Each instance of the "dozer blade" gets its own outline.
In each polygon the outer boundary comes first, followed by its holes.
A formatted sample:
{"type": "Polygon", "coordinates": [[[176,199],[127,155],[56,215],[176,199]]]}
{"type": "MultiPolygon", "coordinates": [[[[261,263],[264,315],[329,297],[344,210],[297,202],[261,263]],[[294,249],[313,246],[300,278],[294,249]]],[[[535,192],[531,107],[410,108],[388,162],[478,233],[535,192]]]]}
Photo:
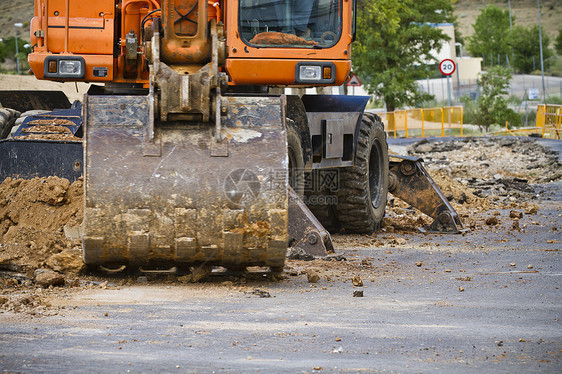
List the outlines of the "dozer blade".
{"type": "Polygon", "coordinates": [[[438,233],[460,233],[468,230],[464,228],[457,213],[448,201],[439,188],[427,172],[423,166],[421,158],[391,155],[391,158],[402,160],[400,161],[390,160],[390,175],[389,191],[395,196],[408,203],[434,219],[434,222],[428,227],[421,230],[425,232],[438,233]]]}
{"type": "Polygon", "coordinates": [[[284,125],[283,97],[229,98],[229,113],[222,123],[222,142],[217,142],[211,125],[178,122],[154,124],[154,139],[149,136],[150,100],[147,96],[87,96],[85,102],[85,214],[83,226],[84,263],[95,265],[122,264],[161,267],[170,264],[203,264],[229,267],[268,266],[277,271],[283,268],[288,242],[287,224],[288,216],[287,146],[284,125]]]}
{"type": "Polygon", "coordinates": [[[77,141],[32,140],[4,139],[6,140],[0,140],[0,183],[8,177],[15,178],[31,179],[37,177],[41,177],[56,176],[70,180],[72,182],[81,177],[82,171],[82,143],[77,141]]]}
{"type": "Polygon", "coordinates": [[[71,107],[71,104],[65,94],[61,91],[10,91],[0,90],[0,105],[5,108],[12,108],[22,113],[31,110],[41,109],[43,110],[66,109],[71,107]]]}

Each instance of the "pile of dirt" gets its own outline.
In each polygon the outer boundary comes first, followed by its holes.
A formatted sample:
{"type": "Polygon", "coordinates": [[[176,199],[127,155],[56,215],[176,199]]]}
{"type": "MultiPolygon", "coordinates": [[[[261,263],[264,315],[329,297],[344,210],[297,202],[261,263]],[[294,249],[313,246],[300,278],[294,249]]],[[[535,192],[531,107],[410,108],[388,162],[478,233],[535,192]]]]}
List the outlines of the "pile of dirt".
{"type": "Polygon", "coordinates": [[[68,180],[56,177],[27,180],[7,178],[0,186],[0,268],[18,271],[29,272],[39,268],[49,268],[62,273],[76,273],[82,270],[81,250],[80,241],[67,238],[65,234],[65,228],[76,227],[81,224],[83,215],[83,181],[79,180],[71,184],[68,180]]]}
{"type": "MultiPolygon", "coordinates": [[[[535,199],[537,185],[562,180],[562,169],[556,153],[538,143],[533,138],[490,138],[462,138],[440,142],[429,142],[425,140],[419,142],[410,147],[408,154],[415,156],[423,157],[426,162],[426,167],[433,174],[437,175],[436,181],[446,176],[456,183],[459,188],[470,191],[477,197],[486,198],[493,203],[506,204],[517,202],[528,202],[535,199]]],[[[438,183],[444,191],[449,187],[446,180],[443,185],[438,183]]],[[[478,204],[484,200],[473,200],[478,204]]],[[[488,209],[489,205],[482,208],[488,209]]]]}
{"type": "Polygon", "coordinates": [[[562,172],[557,153],[541,145],[531,138],[491,137],[484,138],[461,138],[439,142],[420,141],[409,148],[408,153],[413,156],[423,157],[426,162],[426,166],[431,170],[439,170],[454,178],[467,184],[472,180],[503,180],[517,179],[524,180],[531,184],[546,183],[562,179],[562,172]]]}

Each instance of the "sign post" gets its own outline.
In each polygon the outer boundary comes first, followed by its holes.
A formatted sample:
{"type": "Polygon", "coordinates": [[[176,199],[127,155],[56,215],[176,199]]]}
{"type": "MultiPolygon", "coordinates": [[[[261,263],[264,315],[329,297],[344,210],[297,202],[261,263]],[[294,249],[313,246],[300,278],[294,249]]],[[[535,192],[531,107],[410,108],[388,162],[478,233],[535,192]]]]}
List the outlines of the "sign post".
{"type": "Polygon", "coordinates": [[[450,59],[445,59],[440,62],[439,67],[440,72],[447,77],[448,102],[448,106],[450,107],[451,105],[451,97],[450,76],[455,72],[456,68],[456,65],[454,61],[450,59]]]}
{"type": "Polygon", "coordinates": [[[348,87],[352,87],[352,95],[355,95],[355,87],[360,87],[361,85],[361,83],[356,75],[357,74],[352,74],[347,84],[348,87]]]}

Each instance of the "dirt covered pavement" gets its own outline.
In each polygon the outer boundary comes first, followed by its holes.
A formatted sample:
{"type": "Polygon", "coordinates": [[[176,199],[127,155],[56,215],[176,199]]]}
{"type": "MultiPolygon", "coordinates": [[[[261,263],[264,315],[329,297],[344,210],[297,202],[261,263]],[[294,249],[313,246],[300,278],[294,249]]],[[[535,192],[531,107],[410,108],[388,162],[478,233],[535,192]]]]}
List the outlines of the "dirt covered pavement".
{"type": "Polygon", "coordinates": [[[398,200],[390,201],[381,232],[368,235],[333,235],[340,261],[288,261],[283,277],[273,278],[257,274],[238,276],[213,275],[194,283],[191,277],[104,275],[84,273],[79,240],[73,239],[82,217],[82,181],[71,183],[54,177],[29,181],[8,180],[0,185],[0,340],[5,349],[0,355],[0,367],[9,371],[49,371],[71,370],[96,371],[115,371],[244,372],[251,371],[306,372],[453,371],[457,372],[498,371],[559,372],[562,367],[561,299],[559,290],[562,268],[559,257],[562,224],[562,193],[560,154],[535,139],[495,138],[478,138],[441,142],[391,142],[393,152],[423,157],[428,169],[471,231],[462,235],[421,235],[416,229],[432,221],[398,200]]]}

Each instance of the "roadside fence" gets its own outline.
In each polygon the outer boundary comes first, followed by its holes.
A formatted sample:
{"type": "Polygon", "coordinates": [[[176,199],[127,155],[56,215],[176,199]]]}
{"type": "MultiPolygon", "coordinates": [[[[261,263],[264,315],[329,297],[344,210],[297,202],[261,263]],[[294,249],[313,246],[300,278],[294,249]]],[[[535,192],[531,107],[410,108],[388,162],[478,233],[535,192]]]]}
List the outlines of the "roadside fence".
{"type": "Polygon", "coordinates": [[[401,110],[396,110],[393,112],[376,112],[382,119],[385,124],[385,130],[389,136],[398,137],[450,136],[455,135],[463,136],[463,106],[453,106],[451,107],[435,108],[421,109],[421,108],[401,110]]]}
{"type": "Polygon", "coordinates": [[[562,131],[562,105],[539,105],[537,109],[536,127],[538,128],[540,134],[544,137],[557,139],[561,139],[562,131]]]}

